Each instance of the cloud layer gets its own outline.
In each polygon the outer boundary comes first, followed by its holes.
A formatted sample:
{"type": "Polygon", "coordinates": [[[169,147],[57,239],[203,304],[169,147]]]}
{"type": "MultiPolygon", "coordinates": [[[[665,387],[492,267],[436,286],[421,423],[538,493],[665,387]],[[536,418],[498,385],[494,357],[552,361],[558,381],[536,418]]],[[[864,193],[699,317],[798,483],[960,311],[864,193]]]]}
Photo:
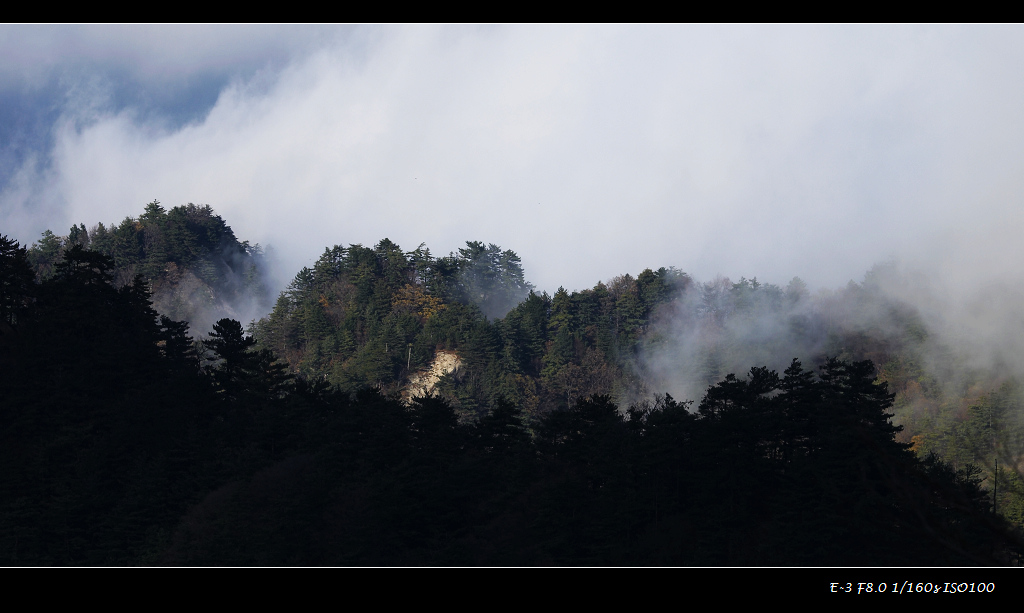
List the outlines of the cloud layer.
{"type": "Polygon", "coordinates": [[[386,236],[409,250],[424,241],[438,254],[454,250],[467,240],[492,242],[519,252],[529,279],[541,289],[583,288],[619,273],[672,265],[701,278],[745,275],[783,284],[797,274],[814,286],[837,286],[860,276],[877,261],[898,257],[930,267],[951,286],[1020,281],[1021,165],[1024,142],[1024,40],[1018,27],[448,27],[124,29],[15,27],[0,31],[0,49],[21,48],[0,66],[2,91],[37,92],[59,72],[55,117],[38,149],[21,156],[1,187],[0,206],[6,232],[30,242],[44,229],[119,220],[156,198],[166,205],[209,203],[246,239],[274,245],[288,277],[336,242],[371,244],[386,236]],[[174,95],[189,88],[214,94],[202,105],[174,95]]]}

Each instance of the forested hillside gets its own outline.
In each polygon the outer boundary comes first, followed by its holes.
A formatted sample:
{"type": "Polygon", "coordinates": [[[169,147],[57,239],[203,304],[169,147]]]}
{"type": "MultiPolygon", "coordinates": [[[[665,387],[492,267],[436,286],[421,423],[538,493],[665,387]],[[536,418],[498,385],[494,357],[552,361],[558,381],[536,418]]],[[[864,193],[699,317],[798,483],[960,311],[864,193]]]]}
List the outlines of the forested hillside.
{"type": "Polygon", "coordinates": [[[279,299],[270,315],[256,324],[253,332],[260,345],[285,358],[296,374],[351,392],[370,386],[388,393],[398,392],[414,372],[427,366],[439,350],[455,351],[463,365],[439,385],[438,392],[470,419],[480,417],[502,400],[516,404],[533,418],[586,395],[615,393],[632,354],[659,306],[690,281],[675,270],[644,271],[635,279],[628,275],[582,292],[560,291],[553,297],[532,292],[514,252],[472,241],[455,254],[435,259],[423,245],[409,253],[385,238],[372,249],[358,245],[328,248],[312,269],[302,269],[279,299]]]}
{"type": "Polygon", "coordinates": [[[264,252],[260,246],[238,241],[230,227],[207,205],[188,204],[167,210],[155,201],[148,204],[142,214],[108,226],[101,222],[87,229],[84,222],[71,227],[67,235],[58,235],[48,229],[27,253],[37,278],[43,280],[52,276],[65,250],[75,245],[101,253],[111,258],[114,264],[114,284],[120,286],[132,282],[138,274],[151,285],[155,308],[172,319],[188,321],[199,336],[207,333],[214,322],[225,316],[245,321],[264,315],[273,302],[265,280],[266,266],[264,252]]]}
{"type": "Polygon", "coordinates": [[[887,285],[901,282],[893,268],[879,265],[860,283],[812,295],[797,277],[784,288],[744,278],[735,283],[723,278],[700,284],[673,267],[623,275],[580,292],[560,289],[553,296],[531,292],[514,253],[475,242],[449,256],[435,259],[423,245],[408,253],[386,239],[371,249],[357,245],[327,249],[313,268],[300,271],[270,314],[252,329],[259,344],[287,360],[293,373],[351,393],[366,386],[397,394],[443,350],[459,356],[459,368],[442,379],[433,391],[454,406],[462,419],[476,420],[505,400],[523,410],[528,422],[594,394],[605,394],[624,406],[670,392],[678,398],[698,401],[715,382],[757,364],[782,372],[794,358],[818,365],[833,357],[851,361],[871,360],[895,392],[894,421],[905,428],[898,436],[924,458],[931,452],[960,468],[977,471],[998,510],[1024,529],[1024,396],[1011,370],[968,368],[964,354],[928,327],[916,308],[887,292],[887,285]],[[501,317],[486,317],[479,304],[509,303],[525,293],[525,299],[501,317]]]}
{"type": "Polygon", "coordinates": [[[112,228],[76,226],[64,237],[48,232],[29,250],[4,237],[0,250],[0,360],[5,472],[0,520],[0,556],[10,564],[933,564],[1018,563],[1024,519],[1024,399],[1013,369],[973,367],[915,308],[889,291],[899,272],[880,266],[840,290],[811,293],[798,278],[781,287],[748,279],[699,282],[675,268],[649,269],[577,291],[535,292],[515,251],[478,241],[438,258],[423,244],[409,252],[390,241],[328,248],[312,267],[301,269],[271,309],[266,300],[262,249],[241,241],[209,207],[182,206],[166,211],[157,203],[112,228]],[[259,312],[268,314],[244,329],[239,312],[259,312]],[[427,396],[410,383],[439,377],[427,396]]]}
{"type": "Polygon", "coordinates": [[[142,278],[117,287],[111,258],[74,245],[46,280],[36,284],[24,249],[0,236],[1,331],[0,338],[0,461],[0,561],[16,565],[198,564],[202,565],[495,564],[859,565],[1006,564],[1019,562],[1023,542],[1010,525],[993,513],[973,471],[957,470],[933,457],[920,460],[894,438],[900,429],[889,421],[893,395],[875,381],[872,363],[828,359],[815,374],[794,360],[783,374],[755,367],[744,380],[731,375],[712,387],[696,409],[667,397],[623,408],[600,394],[525,420],[522,407],[500,399],[476,420],[460,418],[453,406],[438,396],[404,403],[369,386],[351,394],[310,379],[292,377],[232,319],[219,320],[198,356],[181,323],[156,315],[142,278]]]}

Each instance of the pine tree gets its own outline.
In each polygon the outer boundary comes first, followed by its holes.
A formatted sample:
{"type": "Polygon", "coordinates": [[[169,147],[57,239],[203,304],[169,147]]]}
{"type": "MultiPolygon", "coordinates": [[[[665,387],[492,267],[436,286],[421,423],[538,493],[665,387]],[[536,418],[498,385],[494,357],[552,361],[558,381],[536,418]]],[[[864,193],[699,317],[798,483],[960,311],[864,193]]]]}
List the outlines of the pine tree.
{"type": "Polygon", "coordinates": [[[5,236],[0,236],[0,326],[6,326],[6,329],[0,330],[0,334],[6,334],[12,332],[27,308],[35,291],[33,271],[27,256],[27,250],[17,242],[5,236]]]}

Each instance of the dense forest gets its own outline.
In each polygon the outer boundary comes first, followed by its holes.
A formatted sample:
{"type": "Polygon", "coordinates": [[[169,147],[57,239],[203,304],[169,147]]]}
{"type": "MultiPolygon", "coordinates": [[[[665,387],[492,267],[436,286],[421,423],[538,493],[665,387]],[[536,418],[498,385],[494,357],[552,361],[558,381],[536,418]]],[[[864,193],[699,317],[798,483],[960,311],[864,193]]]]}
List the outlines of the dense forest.
{"type": "Polygon", "coordinates": [[[921,565],[1020,564],[1024,545],[1024,421],[1020,386],[1010,374],[966,369],[913,307],[885,292],[885,266],[839,291],[811,294],[798,278],[783,288],[753,280],[698,282],[676,268],[649,269],[575,292],[535,293],[515,252],[478,241],[438,258],[424,244],[409,252],[386,239],[373,246],[334,246],[296,276],[270,309],[261,248],[243,243],[207,205],[164,209],[154,201],[137,220],[44,236],[28,250],[4,236],[0,245],[0,390],[5,471],[0,486],[0,558],[7,564],[436,564],[921,565]],[[241,325],[261,305],[267,316],[241,325]]]}
{"type": "Polygon", "coordinates": [[[45,280],[53,275],[64,251],[76,245],[98,252],[112,259],[115,285],[120,286],[130,282],[138,275],[150,284],[155,308],[172,319],[188,321],[195,330],[208,331],[214,322],[223,317],[246,321],[266,313],[273,302],[266,281],[266,255],[260,245],[238,241],[230,227],[207,205],[199,206],[191,204],[175,207],[168,211],[156,200],[145,206],[144,212],[138,217],[127,217],[119,223],[106,225],[101,222],[89,229],[83,224],[72,226],[67,235],[59,236],[48,229],[28,251],[28,259],[38,279],[45,280]]]}

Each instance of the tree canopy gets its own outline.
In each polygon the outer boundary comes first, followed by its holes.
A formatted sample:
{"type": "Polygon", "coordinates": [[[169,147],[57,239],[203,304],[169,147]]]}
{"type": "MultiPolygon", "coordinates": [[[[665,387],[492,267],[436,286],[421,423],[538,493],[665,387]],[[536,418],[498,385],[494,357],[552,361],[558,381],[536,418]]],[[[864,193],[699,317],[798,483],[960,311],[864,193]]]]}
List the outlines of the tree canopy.
{"type": "Polygon", "coordinates": [[[673,267],[622,275],[580,291],[534,292],[514,251],[478,241],[438,259],[422,244],[409,253],[386,238],[372,247],[335,245],[294,277],[268,316],[246,327],[232,316],[198,326],[174,317],[173,300],[205,287],[224,296],[250,297],[262,250],[238,239],[210,207],[164,207],[153,201],[140,216],[108,227],[75,225],[65,237],[49,232],[30,250],[0,235],[0,461],[0,558],[12,565],[208,564],[981,565],[1020,563],[1024,518],[1022,390],[1014,379],[969,379],[929,352],[933,338],[916,311],[879,291],[876,275],[836,292],[811,295],[798,278],[784,288],[746,278],[698,283],[673,267]],[[678,402],[656,386],[679,379],[700,393],[678,402]],[[437,377],[423,398],[409,393],[410,382],[430,371],[437,377]],[[435,373],[442,356],[457,366],[435,373]]]}

